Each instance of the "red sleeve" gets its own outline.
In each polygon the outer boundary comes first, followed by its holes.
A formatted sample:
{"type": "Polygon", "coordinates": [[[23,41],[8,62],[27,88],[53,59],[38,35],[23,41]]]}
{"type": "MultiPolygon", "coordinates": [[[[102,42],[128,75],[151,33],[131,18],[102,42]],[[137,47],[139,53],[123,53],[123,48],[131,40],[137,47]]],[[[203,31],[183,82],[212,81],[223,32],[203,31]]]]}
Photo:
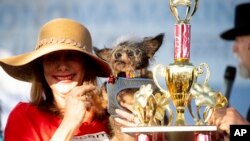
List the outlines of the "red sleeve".
{"type": "Polygon", "coordinates": [[[29,104],[25,103],[18,103],[14,109],[13,109],[9,115],[5,129],[4,134],[4,140],[7,141],[38,141],[42,139],[39,139],[39,136],[33,126],[29,119],[31,115],[33,114],[29,112],[29,104]]]}

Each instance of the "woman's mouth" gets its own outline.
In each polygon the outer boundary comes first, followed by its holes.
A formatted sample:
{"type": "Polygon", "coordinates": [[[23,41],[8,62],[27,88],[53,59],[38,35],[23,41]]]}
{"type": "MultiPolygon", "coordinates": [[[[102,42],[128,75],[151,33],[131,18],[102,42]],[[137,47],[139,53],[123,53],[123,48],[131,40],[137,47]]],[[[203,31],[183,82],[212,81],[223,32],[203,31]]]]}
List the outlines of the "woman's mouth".
{"type": "Polygon", "coordinates": [[[63,76],[55,76],[55,78],[59,81],[64,81],[62,82],[67,81],[71,81],[73,79],[74,75],[67,75],[63,76]]]}

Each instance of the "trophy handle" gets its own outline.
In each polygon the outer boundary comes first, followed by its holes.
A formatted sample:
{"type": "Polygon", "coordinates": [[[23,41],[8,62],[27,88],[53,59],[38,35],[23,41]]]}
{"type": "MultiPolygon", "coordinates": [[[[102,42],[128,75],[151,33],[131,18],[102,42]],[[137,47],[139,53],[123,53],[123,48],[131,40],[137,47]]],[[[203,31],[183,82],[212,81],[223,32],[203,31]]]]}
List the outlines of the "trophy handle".
{"type": "Polygon", "coordinates": [[[179,17],[177,9],[173,6],[173,4],[172,0],[169,0],[169,5],[171,12],[176,19],[176,21],[180,22],[178,21],[180,21],[180,17],[179,17]]]}
{"type": "Polygon", "coordinates": [[[208,83],[210,76],[210,72],[208,64],[204,63],[202,63],[196,67],[195,68],[195,73],[196,79],[200,76],[204,74],[204,76],[205,75],[204,82],[200,84],[198,82],[194,82],[193,86],[190,91],[191,94],[189,98],[188,104],[188,108],[189,112],[191,115],[197,126],[198,125],[203,125],[206,121],[207,123],[208,117],[212,116],[211,115],[211,110],[209,106],[206,106],[205,111],[206,111],[202,118],[200,109],[201,111],[201,106],[205,104],[205,105],[214,100],[208,96],[206,95],[204,95],[198,91],[196,90],[201,90],[202,86],[207,87],[208,87],[208,83]],[[192,109],[191,103],[192,99],[194,99],[196,104],[196,111],[194,116],[194,112],[192,109]],[[206,74],[203,73],[206,69],[206,74]],[[198,88],[200,89],[197,89],[198,88]],[[204,98],[201,98],[202,97],[204,98]]]}
{"type": "Polygon", "coordinates": [[[161,77],[166,77],[166,72],[165,67],[161,64],[156,65],[153,69],[153,79],[155,83],[155,85],[159,88],[161,92],[165,93],[167,96],[168,98],[169,96],[169,95],[168,91],[163,89],[158,82],[157,78],[156,77],[157,72],[159,74],[160,74],[161,77]]]}
{"type": "Polygon", "coordinates": [[[186,21],[189,22],[190,21],[192,16],[193,16],[196,11],[198,7],[199,0],[195,0],[195,3],[191,14],[187,19],[186,21]]]}
{"type": "Polygon", "coordinates": [[[197,77],[203,74],[204,74],[204,72],[203,68],[207,69],[206,70],[206,73],[205,78],[203,83],[204,85],[208,85],[208,83],[210,76],[210,72],[208,64],[204,63],[201,63],[200,65],[196,67],[196,71],[195,72],[197,73],[195,73],[197,77]]]}
{"type": "Polygon", "coordinates": [[[173,121],[173,113],[169,105],[166,106],[166,110],[169,114],[168,117],[168,121],[167,126],[171,125],[173,121]]]}
{"type": "Polygon", "coordinates": [[[191,105],[193,97],[194,98],[191,94],[188,99],[187,106],[188,109],[190,114],[196,124],[197,120],[197,118],[196,118],[192,109],[192,105],[191,105]]]}

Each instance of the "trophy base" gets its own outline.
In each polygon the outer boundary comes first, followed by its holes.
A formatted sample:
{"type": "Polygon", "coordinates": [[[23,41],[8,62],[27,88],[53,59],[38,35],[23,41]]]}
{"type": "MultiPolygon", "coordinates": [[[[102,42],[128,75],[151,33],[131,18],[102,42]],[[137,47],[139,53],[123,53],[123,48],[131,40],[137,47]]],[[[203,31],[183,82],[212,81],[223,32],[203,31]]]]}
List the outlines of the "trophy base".
{"type": "Polygon", "coordinates": [[[217,126],[152,126],[148,127],[126,127],[122,128],[122,132],[129,134],[135,135],[137,137],[137,141],[214,141],[216,140],[216,136],[215,134],[217,130],[217,126]],[[143,138],[141,137],[139,136],[143,136],[143,138]]]}

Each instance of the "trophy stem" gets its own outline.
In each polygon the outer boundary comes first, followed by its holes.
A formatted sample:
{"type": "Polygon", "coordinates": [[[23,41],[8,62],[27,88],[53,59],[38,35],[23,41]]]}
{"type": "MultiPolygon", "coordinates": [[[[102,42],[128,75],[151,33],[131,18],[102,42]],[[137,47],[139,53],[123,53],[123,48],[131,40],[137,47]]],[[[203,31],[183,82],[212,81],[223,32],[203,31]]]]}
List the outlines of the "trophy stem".
{"type": "Polygon", "coordinates": [[[166,83],[169,90],[169,93],[171,97],[173,104],[175,107],[177,115],[176,114],[176,119],[174,123],[174,125],[180,125],[178,126],[186,125],[185,121],[184,112],[185,114],[185,109],[187,105],[189,97],[190,96],[189,91],[192,86],[194,81],[196,80],[194,70],[194,68],[192,64],[185,62],[179,63],[179,65],[176,61],[175,63],[168,66],[167,70],[166,83]]]}
{"type": "Polygon", "coordinates": [[[185,114],[184,116],[185,107],[179,107],[175,110],[177,110],[177,115],[176,120],[174,124],[176,126],[181,126],[186,125],[185,120],[185,114]]]}

